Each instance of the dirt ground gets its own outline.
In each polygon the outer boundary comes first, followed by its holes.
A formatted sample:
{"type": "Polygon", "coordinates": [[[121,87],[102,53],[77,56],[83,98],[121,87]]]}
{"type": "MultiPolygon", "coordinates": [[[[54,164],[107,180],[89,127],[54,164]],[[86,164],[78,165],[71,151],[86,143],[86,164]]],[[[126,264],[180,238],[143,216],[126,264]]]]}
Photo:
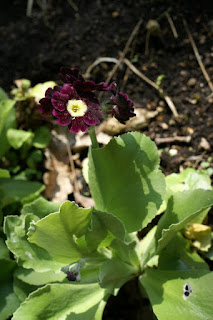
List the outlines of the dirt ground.
{"type": "MultiPolygon", "coordinates": [[[[139,32],[135,37],[126,55],[136,68],[154,82],[161,75],[165,75],[160,85],[164,91],[172,100],[176,107],[179,117],[175,118],[167,104],[155,89],[138,77],[134,72],[130,72],[124,88],[137,107],[156,112],[155,116],[151,117],[141,131],[149,136],[158,143],[158,147],[162,149],[161,158],[161,166],[165,174],[176,172],[186,167],[202,168],[203,161],[208,161],[212,166],[213,130],[213,94],[201,70],[196,58],[183,23],[183,18],[187,21],[188,27],[195,42],[201,59],[211,80],[213,81],[213,7],[210,1],[182,1],[144,0],[134,1],[128,0],[118,1],[94,0],[90,1],[46,0],[46,6],[41,8],[45,1],[38,1],[34,0],[34,4],[31,17],[26,17],[26,1],[20,0],[8,0],[1,3],[0,18],[0,86],[10,93],[14,79],[25,78],[31,79],[33,85],[50,80],[57,81],[60,66],[80,67],[83,73],[99,57],[106,57],[119,58],[122,53],[131,33],[138,21],[142,20],[139,32]],[[157,21],[158,25],[157,30],[150,34],[149,43],[146,26],[150,19],[157,21]],[[185,142],[176,137],[185,137],[185,142]],[[171,27],[171,19],[174,25],[175,29],[171,27]],[[158,140],[162,138],[167,140],[158,140]]],[[[139,301],[137,295],[138,289],[134,282],[124,286],[117,297],[111,299],[104,315],[104,320],[147,319],[154,319],[151,315],[146,299],[142,309],[138,311],[139,301]]],[[[91,78],[96,81],[104,81],[114,64],[105,62],[95,67],[91,73],[91,78]]],[[[126,67],[123,63],[114,76],[119,79],[120,85],[124,86],[126,67]]]]}

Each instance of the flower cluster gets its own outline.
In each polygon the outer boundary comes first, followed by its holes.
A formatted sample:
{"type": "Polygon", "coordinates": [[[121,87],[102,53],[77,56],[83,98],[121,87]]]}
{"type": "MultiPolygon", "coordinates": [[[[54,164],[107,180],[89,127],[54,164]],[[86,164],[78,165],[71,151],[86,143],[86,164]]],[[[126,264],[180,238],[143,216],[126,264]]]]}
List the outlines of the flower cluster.
{"type": "Polygon", "coordinates": [[[102,114],[100,108],[100,104],[94,92],[95,91],[111,91],[112,95],[110,99],[111,110],[110,113],[116,117],[119,121],[123,123],[131,117],[134,116],[133,102],[129,99],[127,95],[118,91],[116,83],[114,82],[109,85],[103,82],[97,84],[92,81],[86,81],[82,76],[79,69],[77,68],[72,69],[67,67],[61,67],[59,75],[64,84],[61,86],[56,86],[53,88],[48,88],[45,94],[45,98],[41,99],[38,106],[42,116],[47,116],[52,115],[56,118],[58,123],[63,126],[68,126],[70,131],[76,133],[80,131],[84,132],[88,130],[89,126],[99,124],[102,117],[102,114]]]}

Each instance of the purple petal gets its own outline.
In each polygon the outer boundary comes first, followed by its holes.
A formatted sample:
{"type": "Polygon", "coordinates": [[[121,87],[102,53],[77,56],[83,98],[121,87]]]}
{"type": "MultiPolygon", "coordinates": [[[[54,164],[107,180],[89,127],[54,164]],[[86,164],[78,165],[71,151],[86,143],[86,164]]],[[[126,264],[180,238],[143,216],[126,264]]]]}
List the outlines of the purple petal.
{"type": "Polygon", "coordinates": [[[80,131],[85,132],[89,129],[89,126],[83,121],[83,117],[76,117],[76,118],[72,120],[72,124],[73,125],[69,126],[69,130],[74,133],[76,133],[80,131]]]}
{"type": "Polygon", "coordinates": [[[70,125],[72,121],[71,114],[70,116],[69,112],[66,111],[61,113],[54,109],[52,112],[52,113],[57,119],[57,121],[60,125],[65,126],[70,125]]]}
{"type": "Polygon", "coordinates": [[[58,92],[54,92],[52,96],[53,99],[58,100],[65,100],[65,101],[69,100],[69,95],[64,93],[58,92]]]}
{"type": "Polygon", "coordinates": [[[73,82],[74,81],[80,79],[78,80],[84,81],[83,77],[81,76],[81,72],[79,68],[74,68],[72,69],[68,67],[61,67],[59,76],[64,83],[68,83],[72,84],[73,82]]]}
{"type": "Polygon", "coordinates": [[[41,113],[41,116],[48,116],[52,114],[53,107],[51,103],[51,100],[47,98],[43,98],[39,101],[40,105],[38,105],[38,108],[41,113]]]}
{"type": "Polygon", "coordinates": [[[111,112],[115,117],[116,119],[122,123],[124,123],[132,117],[135,116],[134,109],[134,105],[132,101],[128,97],[128,95],[121,92],[119,92],[115,95],[111,96],[110,100],[112,105],[113,105],[113,108],[111,112]]]}
{"type": "Polygon", "coordinates": [[[68,95],[68,99],[78,99],[78,96],[75,89],[73,89],[75,88],[67,84],[64,84],[63,89],[62,87],[61,93],[64,94],[68,95]]]}
{"type": "Polygon", "coordinates": [[[102,117],[101,111],[99,110],[93,109],[91,109],[87,111],[83,117],[84,122],[88,125],[91,125],[100,124],[100,120],[102,117]]]}
{"type": "Polygon", "coordinates": [[[106,83],[102,82],[97,84],[93,81],[85,81],[77,80],[73,82],[73,84],[74,88],[78,91],[76,92],[89,92],[95,90],[104,91],[108,90],[107,87],[108,87],[106,83]]]}
{"type": "Polygon", "coordinates": [[[62,100],[58,100],[52,99],[51,100],[53,107],[59,111],[64,111],[66,108],[66,102],[62,100]]]}

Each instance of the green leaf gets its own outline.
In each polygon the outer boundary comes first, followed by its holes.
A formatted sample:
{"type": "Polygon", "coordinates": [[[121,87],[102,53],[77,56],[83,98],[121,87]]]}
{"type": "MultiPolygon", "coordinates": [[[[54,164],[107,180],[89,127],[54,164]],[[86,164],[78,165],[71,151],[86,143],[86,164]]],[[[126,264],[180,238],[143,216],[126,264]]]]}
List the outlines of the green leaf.
{"type": "Polygon", "coordinates": [[[0,178],[10,178],[10,174],[9,170],[4,169],[0,169],[0,178]]]}
{"type": "Polygon", "coordinates": [[[7,237],[6,243],[9,249],[15,256],[17,263],[28,269],[32,268],[37,271],[43,272],[51,270],[55,271],[59,271],[63,265],[55,262],[51,258],[47,251],[28,241],[26,234],[28,230],[30,222],[33,220],[38,219],[35,215],[28,214],[23,217],[13,216],[6,216],[4,223],[4,231],[7,237]]]}
{"type": "Polygon", "coordinates": [[[6,320],[19,306],[20,302],[15,294],[14,295],[13,288],[13,273],[16,267],[16,265],[15,261],[10,259],[9,252],[3,240],[3,239],[0,238],[0,264],[1,268],[0,277],[0,320],[6,320]]]}
{"type": "Polygon", "coordinates": [[[70,202],[66,201],[68,202],[64,202],[60,208],[60,212],[54,213],[49,215],[36,223],[32,223],[29,232],[29,241],[47,250],[51,257],[55,260],[61,263],[68,264],[84,257],[86,253],[84,249],[76,242],[76,238],[80,237],[85,234],[88,228],[90,221],[90,216],[92,209],[87,209],[79,208],[74,202],[70,202]]]}
{"type": "Polygon", "coordinates": [[[39,217],[40,219],[45,217],[46,216],[51,213],[57,212],[59,209],[61,204],[59,203],[48,201],[45,199],[41,197],[38,198],[29,204],[25,204],[22,209],[21,211],[21,215],[23,215],[23,216],[29,213],[30,213],[39,217]]]}
{"type": "MultiPolygon", "coordinates": [[[[166,196],[158,212],[158,215],[166,210],[168,200],[170,196],[176,192],[187,190],[203,189],[208,190],[212,190],[211,183],[211,181],[209,177],[206,173],[205,171],[198,171],[192,168],[188,168],[179,173],[173,173],[165,177],[166,183],[166,187],[167,189],[166,196]]],[[[201,216],[201,221],[198,222],[202,222],[202,218],[201,216]]],[[[205,212],[204,215],[205,217],[205,212]]]]}
{"type": "Polygon", "coordinates": [[[13,291],[13,287],[12,280],[11,282],[7,282],[1,283],[0,288],[0,320],[7,320],[19,306],[20,305],[20,301],[13,291]]]}
{"type": "Polygon", "coordinates": [[[168,202],[167,210],[158,223],[158,227],[156,232],[155,239],[158,240],[158,251],[162,250],[169,242],[175,235],[176,233],[186,226],[189,222],[193,221],[203,213],[203,210],[209,207],[213,204],[213,191],[207,190],[198,189],[196,190],[182,192],[178,192],[171,196],[168,202]]]}
{"type": "Polygon", "coordinates": [[[208,175],[203,171],[198,171],[192,168],[188,168],[184,170],[183,171],[183,172],[178,174],[174,173],[171,174],[166,177],[166,184],[170,191],[173,191],[173,193],[178,191],[189,190],[200,189],[211,190],[211,181],[208,175]]]}
{"type": "Polygon", "coordinates": [[[29,131],[14,129],[12,128],[7,131],[7,138],[9,143],[14,149],[18,149],[22,147],[24,143],[28,141],[34,137],[34,133],[33,133],[29,131]]]}
{"type": "Polygon", "coordinates": [[[91,312],[91,308],[97,305],[103,299],[105,292],[98,284],[88,284],[84,285],[80,284],[51,284],[39,289],[31,294],[29,296],[16,312],[14,313],[13,320],[19,320],[23,319],[32,320],[40,319],[51,320],[63,320],[67,319],[67,316],[71,314],[78,315],[85,313],[85,319],[87,319],[86,311],[91,312]]]}
{"type": "Polygon", "coordinates": [[[14,107],[15,103],[13,100],[2,100],[4,101],[0,101],[0,139],[1,143],[0,154],[0,158],[10,149],[10,145],[7,139],[7,133],[8,129],[12,128],[16,128],[16,118],[15,111],[14,107]]]}
{"type": "Polygon", "coordinates": [[[56,86],[56,83],[52,81],[46,81],[48,82],[40,83],[36,84],[33,88],[32,87],[29,93],[31,97],[35,97],[37,100],[38,101],[44,97],[45,96],[45,92],[49,87],[54,88],[52,87],[56,86]]]}
{"type": "Polygon", "coordinates": [[[35,132],[35,135],[33,141],[33,146],[37,148],[44,148],[49,144],[51,137],[51,135],[49,129],[47,127],[41,126],[43,127],[39,127],[35,132]]]}
{"type": "Polygon", "coordinates": [[[193,319],[198,320],[208,320],[212,319],[213,309],[212,299],[213,299],[212,289],[213,283],[213,273],[205,270],[166,271],[155,270],[147,269],[144,275],[140,277],[140,282],[145,288],[151,301],[154,312],[159,320],[169,320],[174,319],[178,320],[180,319],[189,320],[193,319]],[[187,284],[193,291],[187,295],[183,293],[187,284]]]}
{"type": "Polygon", "coordinates": [[[209,270],[209,267],[207,263],[198,255],[196,251],[192,250],[189,243],[181,234],[177,234],[161,252],[160,255],[159,259],[158,268],[164,270],[179,270],[194,269],[198,269],[209,270]]]}
{"type": "Polygon", "coordinates": [[[15,277],[14,276],[13,287],[14,292],[20,301],[22,302],[27,298],[30,293],[38,289],[38,286],[36,286],[30,285],[22,281],[15,277]]]}
{"type": "Polygon", "coordinates": [[[0,101],[3,100],[8,100],[9,98],[6,92],[0,87],[0,101]]]}
{"type": "Polygon", "coordinates": [[[120,219],[124,224],[127,231],[132,232],[143,228],[153,219],[163,200],[165,192],[165,184],[163,175],[159,170],[159,158],[156,146],[149,138],[144,135],[135,132],[126,134],[111,140],[107,146],[99,149],[90,149],[89,154],[89,184],[92,195],[95,201],[96,209],[111,213],[120,219]]]}
{"type": "Polygon", "coordinates": [[[85,239],[90,250],[96,250],[97,248],[106,247],[110,246],[111,242],[116,238],[123,240],[124,240],[125,236],[125,229],[123,224],[121,221],[111,214],[94,210],[93,211],[91,215],[91,220],[90,231],[85,235],[85,239]]]}
{"type": "Polygon", "coordinates": [[[43,191],[45,187],[41,184],[39,182],[25,181],[21,180],[17,180],[10,178],[0,178],[0,192],[2,195],[1,199],[2,205],[3,208],[5,206],[16,201],[20,201],[23,204],[32,201],[39,196],[39,194],[43,191]]]}
{"type": "Polygon", "coordinates": [[[126,243],[122,241],[119,239],[114,239],[110,246],[110,249],[112,249],[112,256],[126,263],[134,265],[139,267],[140,265],[139,259],[137,254],[136,247],[137,246],[139,242],[133,241],[129,243],[126,243]]]}
{"type": "Polygon", "coordinates": [[[84,312],[79,314],[71,313],[71,314],[67,316],[66,320],[86,320],[84,319],[89,320],[98,320],[96,316],[96,313],[98,310],[100,303],[99,303],[95,305],[91,308],[84,312]]]}
{"type": "Polygon", "coordinates": [[[120,260],[115,258],[111,258],[113,259],[107,260],[101,265],[99,275],[99,281],[101,286],[113,292],[115,290],[113,289],[118,289],[125,283],[131,279],[137,276],[139,271],[137,266],[131,265],[120,260]]]}
{"type": "Polygon", "coordinates": [[[15,271],[15,277],[23,282],[24,282],[30,285],[36,286],[40,286],[44,285],[48,283],[55,282],[60,282],[64,280],[66,276],[63,272],[59,271],[60,272],[55,272],[51,270],[50,270],[46,272],[37,272],[32,269],[27,269],[20,267],[15,271]]]}

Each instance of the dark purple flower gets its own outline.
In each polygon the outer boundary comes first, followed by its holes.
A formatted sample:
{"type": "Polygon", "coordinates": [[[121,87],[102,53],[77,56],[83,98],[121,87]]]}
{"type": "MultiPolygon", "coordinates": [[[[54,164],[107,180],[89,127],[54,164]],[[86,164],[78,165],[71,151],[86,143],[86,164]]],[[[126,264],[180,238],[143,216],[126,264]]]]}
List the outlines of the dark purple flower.
{"type": "Polygon", "coordinates": [[[113,94],[110,98],[110,104],[114,106],[113,107],[111,111],[108,113],[110,113],[120,122],[124,124],[125,122],[136,115],[134,112],[134,105],[131,99],[129,99],[128,95],[123,93],[119,91],[119,89],[118,85],[114,82],[114,88],[112,84],[110,90],[111,90],[113,94]]]}
{"type": "Polygon", "coordinates": [[[62,67],[60,70],[60,77],[65,84],[62,86],[56,86],[53,88],[48,88],[45,93],[45,98],[41,99],[38,108],[42,116],[48,116],[52,114],[57,120],[58,123],[63,126],[68,126],[70,131],[76,133],[80,131],[84,132],[88,130],[89,126],[99,124],[102,117],[102,114],[100,110],[100,104],[94,92],[95,90],[102,91],[112,91],[113,94],[110,100],[111,105],[113,105],[112,110],[109,112],[116,117],[119,121],[123,123],[130,118],[134,116],[133,102],[129,99],[127,95],[120,92],[118,92],[118,87],[115,82],[111,83],[109,86],[103,82],[97,84],[92,81],[85,81],[81,74],[79,69],[77,68],[72,69],[67,67],[62,67]]]}
{"type": "Polygon", "coordinates": [[[45,94],[45,98],[41,99],[38,108],[40,111],[42,116],[48,116],[52,114],[57,120],[58,123],[63,126],[68,126],[70,131],[76,133],[79,131],[87,131],[91,125],[99,124],[102,117],[100,109],[100,104],[93,91],[96,90],[106,90],[107,86],[105,83],[101,83],[97,84],[92,81],[85,81],[78,68],[72,69],[66,67],[62,67],[60,75],[61,79],[66,83],[62,86],[56,86],[52,89],[48,88],[45,94]]]}

